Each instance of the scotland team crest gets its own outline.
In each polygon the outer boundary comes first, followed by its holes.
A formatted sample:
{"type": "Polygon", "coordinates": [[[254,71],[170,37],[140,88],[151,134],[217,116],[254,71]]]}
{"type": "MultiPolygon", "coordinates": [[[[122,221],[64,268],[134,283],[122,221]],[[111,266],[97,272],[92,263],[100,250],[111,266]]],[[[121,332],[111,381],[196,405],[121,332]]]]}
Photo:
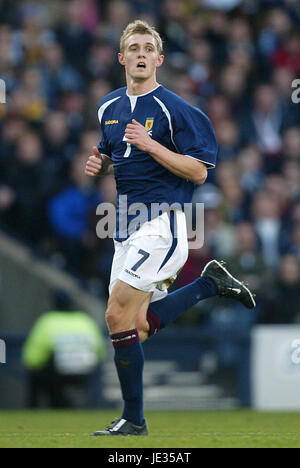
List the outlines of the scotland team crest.
{"type": "Polygon", "coordinates": [[[146,120],[145,127],[147,131],[148,132],[152,129],[154,120],[154,118],[147,118],[146,120]]]}

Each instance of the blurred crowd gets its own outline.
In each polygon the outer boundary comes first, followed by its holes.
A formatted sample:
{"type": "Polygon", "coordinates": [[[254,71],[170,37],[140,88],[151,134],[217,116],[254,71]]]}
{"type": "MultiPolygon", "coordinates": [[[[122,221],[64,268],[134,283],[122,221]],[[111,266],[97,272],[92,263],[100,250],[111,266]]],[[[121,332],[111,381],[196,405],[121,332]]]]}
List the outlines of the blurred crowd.
{"type": "Polygon", "coordinates": [[[101,136],[97,115],[98,106],[102,97],[112,90],[125,85],[124,72],[117,60],[120,36],[124,28],[132,19],[141,18],[156,26],[164,41],[165,64],[158,72],[159,82],[208,114],[214,126],[219,144],[218,164],[204,185],[197,188],[194,202],[205,202],[205,244],[202,249],[192,250],[178,281],[177,286],[184,285],[199,275],[204,264],[213,257],[226,260],[234,272],[240,275],[258,295],[259,311],[257,319],[259,323],[293,323],[300,320],[300,106],[292,102],[292,81],[300,76],[300,5],[298,0],[119,0],[45,0],[41,2],[0,0],[0,78],[6,80],[7,104],[0,104],[0,219],[1,227],[31,247],[36,255],[41,255],[80,278],[93,293],[105,296],[113,252],[112,240],[99,240],[96,235],[96,207],[102,201],[115,202],[115,184],[113,176],[91,180],[84,175],[85,162],[101,136]]]}

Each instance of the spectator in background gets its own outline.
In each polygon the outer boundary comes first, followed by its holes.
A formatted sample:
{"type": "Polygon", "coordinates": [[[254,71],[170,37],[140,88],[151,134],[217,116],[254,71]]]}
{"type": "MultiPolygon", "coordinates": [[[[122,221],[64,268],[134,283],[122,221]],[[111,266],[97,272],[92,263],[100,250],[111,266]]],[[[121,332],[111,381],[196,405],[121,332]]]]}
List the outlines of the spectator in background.
{"type": "Polygon", "coordinates": [[[297,199],[288,205],[287,214],[286,213],[283,229],[282,238],[281,255],[293,255],[300,260],[299,251],[299,237],[300,215],[300,199],[297,199]]]}
{"type": "Polygon", "coordinates": [[[84,88],[84,83],[83,78],[77,70],[68,64],[62,48],[60,44],[56,42],[52,42],[44,48],[42,58],[40,62],[40,70],[44,88],[48,103],[48,107],[51,109],[57,108],[57,107],[61,93],[68,90],[80,90],[84,88]]]}
{"type": "Polygon", "coordinates": [[[205,212],[204,215],[204,233],[205,245],[202,249],[207,246],[210,252],[206,256],[215,256],[218,258],[228,258],[233,252],[235,248],[235,239],[233,226],[229,224],[223,215],[222,206],[223,201],[222,198],[222,193],[212,185],[207,183],[205,186],[198,187],[193,198],[193,202],[204,203],[205,212]]]}
{"type": "Polygon", "coordinates": [[[43,124],[44,149],[48,159],[53,159],[59,166],[63,167],[63,164],[71,160],[74,155],[74,148],[76,148],[75,143],[73,146],[71,140],[68,122],[65,114],[59,111],[55,111],[47,114],[43,124]]]}
{"type": "Polygon", "coordinates": [[[39,61],[41,59],[44,47],[48,45],[54,38],[53,32],[49,26],[49,19],[46,6],[36,2],[25,2],[20,5],[21,23],[21,28],[18,32],[16,39],[19,43],[19,46],[22,51],[23,59],[24,63],[32,65],[36,65],[39,61]]]}
{"type": "Polygon", "coordinates": [[[70,169],[71,163],[75,156],[77,151],[77,141],[73,137],[71,133],[67,117],[64,112],[58,111],[48,112],[44,120],[42,130],[43,145],[45,154],[45,165],[47,168],[49,189],[48,193],[50,197],[55,195],[64,188],[70,184],[70,169]]]}
{"type": "Polygon", "coordinates": [[[173,52],[185,52],[186,47],[187,43],[187,37],[183,25],[183,6],[181,0],[166,0],[162,3],[160,12],[161,14],[161,18],[160,29],[165,40],[165,44],[166,56],[173,52]]]}
{"type": "Polygon", "coordinates": [[[190,62],[188,69],[188,74],[194,85],[194,92],[201,97],[205,97],[211,95],[213,91],[213,87],[211,86],[212,70],[212,63],[213,51],[212,47],[208,41],[202,40],[196,40],[190,43],[188,51],[190,62]]]}
{"type": "Polygon", "coordinates": [[[232,118],[231,105],[229,99],[225,96],[221,94],[215,94],[208,99],[207,104],[207,113],[211,120],[214,125],[218,126],[219,122],[228,119],[232,118]]]}
{"type": "Polygon", "coordinates": [[[289,196],[291,201],[298,199],[300,195],[300,187],[299,183],[300,179],[300,161],[294,160],[286,160],[282,167],[282,173],[286,184],[288,188],[289,196]]]}
{"type": "Polygon", "coordinates": [[[61,45],[70,64],[81,72],[85,71],[86,64],[84,58],[88,56],[92,41],[92,36],[87,25],[84,21],[84,16],[83,16],[85,8],[84,3],[80,0],[70,0],[70,1],[62,3],[61,6],[64,10],[61,15],[62,19],[56,29],[55,34],[56,39],[61,45]]]}
{"type": "Polygon", "coordinates": [[[224,219],[227,223],[234,224],[245,218],[245,211],[244,206],[245,198],[245,194],[242,189],[240,183],[238,176],[238,166],[232,161],[225,161],[219,164],[219,168],[216,175],[218,185],[221,191],[223,198],[221,205],[221,210],[224,219]]]}
{"type": "Polygon", "coordinates": [[[297,126],[295,126],[288,128],[283,134],[283,156],[288,159],[293,160],[300,162],[300,126],[296,127],[297,126]]]}
{"type": "Polygon", "coordinates": [[[231,103],[231,107],[235,115],[239,115],[240,114],[244,116],[247,108],[248,108],[248,100],[246,95],[247,89],[247,76],[245,72],[240,69],[237,65],[227,64],[223,67],[221,75],[218,81],[218,89],[231,103]]]}
{"type": "Polygon", "coordinates": [[[29,67],[25,69],[23,78],[21,84],[21,90],[23,91],[27,98],[26,114],[25,117],[30,121],[38,124],[43,118],[46,112],[46,97],[44,93],[40,71],[37,67],[29,67]]]}
{"type": "MultiPolygon", "coordinates": [[[[88,249],[91,238],[95,239],[94,228],[90,223],[92,213],[96,212],[96,208],[102,199],[101,194],[98,188],[93,186],[91,181],[85,176],[84,171],[86,160],[86,154],[79,153],[75,158],[71,166],[71,185],[59,193],[51,199],[48,205],[48,215],[50,224],[54,235],[57,240],[59,246],[65,256],[68,266],[73,273],[84,272],[89,271],[89,263],[88,258],[93,257],[92,253],[89,255],[88,249]]],[[[94,242],[92,239],[92,246],[94,242]]]]}
{"type": "Polygon", "coordinates": [[[293,224],[297,224],[300,223],[300,200],[296,200],[293,206],[292,207],[291,214],[290,219],[291,217],[291,221],[293,224]]]}
{"type": "Polygon", "coordinates": [[[263,163],[263,156],[257,147],[253,145],[253,146],[244,147],[237,155],[237,159],[239,175],[240,184],[244,191],[251,197],[257,190],[261,188],[264,182],[265,178],[263,163]]]}
{"type": "Polygon", "coordinates": [[[252,215],[255,229],[259,237],[260,243],[261,243],[263,259],[267,267],[275,270],[279,264],[280,254],[280,237],[282,224],[281,222],[280,213],[278,205],[273,197],[271,198],[269,192],[263,191],[257,194],[254,198],[252,208],[252,215]]]}
{"type": "Polygon", "coordinates": [[[292,202],[292,198],[289,185],[287,184],[285,179],[282,174],[272,173],[265,178],[264,184],[264,188],[270,199],[272,199],[277,205],[278,211],[282,220],[284,221],[287,213],[288,213],[289,207],[292,202]]]}
{"type": "Polygon", "coordinates": [[[107,3],[106,8],[106,22],[104,23],[99,31],[100,36],[111,44],[112,44],[115,50],[119,48],[119,38],[127,24],[130,22],[133,16],[132,6],[131,2],[127,1],[119,0],[114,0],[107,3]]]}
{"type": "Polygon", "coordinates": [[[281,41],[283,41],[290,30],[291,26],[290,19],[286,11],[280,8],[273,8],[268,11],[264,19],[263,26],[259,32],[258,43],[258,48],[262,55],[270,59],[275,52],[281,41]]]}
{"type": "Polygon", "coordinates": [[[206,209],[205,214],[205,241],[209,246],[215,257],[220,258],[226,259],[232,254],[235,249],[235,238],[233,226],[231,224],[224,222],[221,212],[220,208],[218,209],[206,209]]]}
{"type": "Polygon", "coordinates": [[[80,151],[82,154],[87,152],[90,151],[90,146],[92,145],[96,145],[99,138],[99,133],[98,129],[93,129],[93,127],[92,126],[90,130],[86,130],[81,134],[80,143],[80,151]]]}
{"type": "Polygon", "coordinates": [[[233,51],[238,50],[244,51],[245,54],[254,54],[254,47],[252,33],[252,27],[249,21],[245,18],[241,16],[237,16],[230,21],[227,34],[227,45],[229,56],[233,51]]]}
{"type": "Polygon", "coordinates": [[[22,358],[24,366],[28,374],[28,407],[33,408],[43,406],[43,402],[46,398],[46,406],[53,408],[68,408],[79,404],[72,400],[72,389],[81,389],[85,392],[79,406],[86,406],[88,399],[89,382],[105,356],[105,345],[104,338],[96,322],[85,313],[73,309],[70,296],[62,290],[56,290],[53,299],[54,310],[46,313],[37,320],[24,345],[22,358]]]}
{"type": "Polygon", "coordinates": [[[288,255],[283,257],[282,257],[275,283],[272,288],[267,288],[261,298],[262,300],[260,323],[269,324],[282,324],[299,323],[300,319],[300,311],[299,307],[300,301],[300,283],[299,279],[300,275],[300,269],[299,262],[293,255],[288,255]]]}
{"type": "Polygon", "coordinates": [[[17,141],[16,152],[16,160],[12,159],[7,165],[3,178],[6,184],[12,191],[14,195],[14,217],[11,219],[12,223],[9,227],[17,232],[21,239],[29,242],[33,244],[38,242],[43,239],[46,233],[47,223],[44,210],[47,193],[46,192],[46,182],[47,176],[43,162],[44,155],[40,139],[37,134],[30,131],[27,131],[20,135],[17,141]]]}
{"type": "Polygon", "coordinates": [[[219,146],[219,150],[218,157],[220,161],[225,160],[230,160],[234,159],[239,148],[239,133],[237,125],[233,119],[224,119],[219,121],[216,129],[216,135],[218,142],[219,146]]]}
{"type": "MultiPolygon", "coordinates": [[[[104,79],[97,79],[92,81],[89,86],[86,106],[85,123],[85,127],[89,129],[93,129],[99,131],[98,109],[101,99],[106,95],[112,90],[111,83],[104,79]]],[[[99,136],[97,139],[99,140],[99,136]]]]}
{"type": "Polygon", "coordinates": [[[16,39],[16,34],[9,25],[0,25],[0,57],[1,77],[5,79],[6,85],[8,90],[10,90],[15,86],[18,81],[18,77],[15,71],[14,67],[19,66],[22,59],[22,49],[20,44],[16,39]]]}
{"type": "Polygon", "coordinates": [[[228,260],[229,265],[232,270],[233,274],[237,275],[245,282],[249,284],[250,289],[259,294],[264,292],[264,288],[268,279],[267,274],[267,269],[262,256],[260,249],[258,237],[251,223],[247,222],[240,222],[236,228],[236,250],[233,256],[231,256],[228,260]]]}
{"type": "Polygon", "coordinates": [[[274,70],[272,80],[278,94],[279,104],[285,117],[284,125],[288,132],[290,126],[291,127],[300,124],[300,114],[296,104],[294,104],[291,99],[291,85],[296,77],[292,70],[287,68],[281,67],[274,70]]]}
{"type": "Polygon", "coordinates": [[[244,143],[249,144],[258,143],[260,149],[266,154],[271,156],[280,153],[282,146],[280,132],[284,123],[284,116],[280,107],[278,97],[274,87],[268,84],[261,84],[256,89],[254,94],[253,107],[251,111],[241,123],[241,132],[244,143]]]}
{"type": "Polygon", "coordinates": [[[63,92],[60,98],[60,110],[64,113],[67,120],[68,125],[70,133],[70,137],[72,141],[78,144],[80,139],[80,135],[84,128],[84,118],[87,96],[82,92],[72,90],[68,90],[63,92]]]}
{"type": "Polygon", "coordinates": [[[0,189],[0,220],[2,227],[11,228],[14,226],[15,222],[16,193],[8,176],[8,169],[15,163],[13,156],[15,155],[16,147],[16,142],[21,139],[22,135],[26,132],[27,128],[24,120],[17,118],[8,118],[3,122],[2,133],[2,137],[0,141],[0,172],[1,176],[0,189]]]}
{"type": "Polygon", "coordinates": [[[98,8],[97,4],[101,3],[96,1],[98,0],[85,0],[82,12],[82,23],[85,29],[92,33],[95,32],[96,29],[99,22],[99,17],[101,12],[98,8]]]}
{"type": "Polygon", "coordinates": [[[298,260],[300,263],[300,223],[296,223],[298,224],[295,224],[292,230],[291,237],[291,244],[290,253],[294,255],[298,260]]]}
{"type": "Polygon", "coordinates": [[[275,67],[284,67],[289,69],[293,72],[298,76],[300,72],[300,36],[298,32],[291,32],[288,37],[284,43],[284,45],[279,47],[274,53],[272,57],[272,61],[275,67]]]}
{"type": "Polygon", "coordinates": [[[193,88],[193,83],[188,74],[184,73],[179,73],[173,80],[171,87],[172,91],[174,92],[184,99],[192,105],[196,105],[197,103],[197,98],[194,93],[193,88]]]}
{"type": "Polygon", "coordinates": [[[26,123],[23,119],[16,117],[7,117],[4,121],[2,126],[0,150],[0,165],[2,178],[11,163],[12,155],[15,155],[17,141],[19,140],[28,128],[26,123]]]}
{"type": "Polygon", "coordinates": [[[110,80],[112,77],[112,70],[115,64],[115,52],[114,48],[110,42],[102,40],[97,40],[99,41],[94,42],[91,48],[88,59],[86,72],[89,74],[89,79],[105,79],[110,80]]]}

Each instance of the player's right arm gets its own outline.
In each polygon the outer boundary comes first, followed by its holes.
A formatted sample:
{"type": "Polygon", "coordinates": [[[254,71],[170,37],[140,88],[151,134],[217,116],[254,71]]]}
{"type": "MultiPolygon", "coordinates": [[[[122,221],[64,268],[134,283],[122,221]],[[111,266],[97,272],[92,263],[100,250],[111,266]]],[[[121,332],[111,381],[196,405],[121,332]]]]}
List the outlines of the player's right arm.
{"type": "Polygon", "coordinates": [[[94,177],[99,176],[103,176],[113,174],[113,163],[111,159],[105,155],[100,153],[95,145],[93,148],[93,155],[89,156],[88,160],[86,164],[85,173],[88,176],[94,177]]]}

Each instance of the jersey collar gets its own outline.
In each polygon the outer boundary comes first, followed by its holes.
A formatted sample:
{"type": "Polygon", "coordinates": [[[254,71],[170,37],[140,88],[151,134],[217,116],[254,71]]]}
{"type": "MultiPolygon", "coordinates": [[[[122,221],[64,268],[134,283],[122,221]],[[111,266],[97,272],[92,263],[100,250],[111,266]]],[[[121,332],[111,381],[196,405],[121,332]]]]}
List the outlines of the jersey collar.
{"type": "Polygon", "coordinates": [[[161,84],[158,84],[155,88],[148,92],[143,94],[137,95],[130,95],[129,96],[128,91],[126,88],[126,95],[130,98],[136,98],[145,96],[153,92],[161,86],[161,84]]]}

